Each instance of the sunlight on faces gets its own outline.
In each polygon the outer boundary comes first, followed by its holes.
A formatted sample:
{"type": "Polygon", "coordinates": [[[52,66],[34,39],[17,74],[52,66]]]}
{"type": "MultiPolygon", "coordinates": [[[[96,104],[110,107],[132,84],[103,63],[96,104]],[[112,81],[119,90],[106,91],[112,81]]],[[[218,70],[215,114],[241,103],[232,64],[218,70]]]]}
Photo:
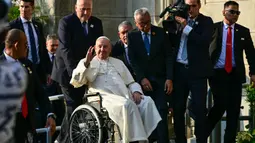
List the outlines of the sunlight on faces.
{"type": "Polygon", "coordinates": [[[146,33],[150,31],[151,25],[151,19],[149,14],[148,13],[143,15],[140,14],[136,15],[135,18],[135,23],[137,27],[140,31],[146,32],[146,33]]]}
{"type": "Polygon", "coordinates": [[[96,42],[95,49],[96,55],[99,59],[104,60],[108,58],[110,54],[112,49],[109,39],[101,37],[99,37],[96,42]]]}
{"type": "Polygon", "coordinates": [[[78,18],[79,18],[81,22],[83,22],[87,21],[90,17],[92,13],[92,0],[77,0],[77,2],[75,6],[75,10],[78,18]]]}
{"type": "Polygon", "coordinates": [[[132,27],[127,25],[122,25],[124,26],[121,26],[118,33],[119,37],[123,43],[127,44],[127,36],[128,32],[132,30],[132,27]]]}
{"type": "Polygon", "coordinates": [[[223,15],[225,19],[226,24],[232,25],[232,24],[237,22],[238,18],[240,13],[239,8],[237,5],[230,5],[223,10],[223,15]]]}
{"type": "Polygon", "coordinates": [[[31,2],[28,2],[20,1],[19,9],[20,13],[20,16],[26,19],[26,20],[30,20],[32,17],[33,12],[34,10],[34,6],[31,5],[31,2]]]}
{"type": "Polygon", "coordinates": [[[190,7],[188,12],[189,16],[191,19],[195,18],[199,15],[199,11],[201,7],[201,4],[197,2],[199,1],[197,0],[185,0],[185,3],[190,7]]]}
{"type": "Polygon", "coordinates": [[[57,50],[59,41],[57,40],[51,39],[52,40],[48,40],[46,43],[47,50],[51,53],[54,54],[56,51],[57,50]]]}

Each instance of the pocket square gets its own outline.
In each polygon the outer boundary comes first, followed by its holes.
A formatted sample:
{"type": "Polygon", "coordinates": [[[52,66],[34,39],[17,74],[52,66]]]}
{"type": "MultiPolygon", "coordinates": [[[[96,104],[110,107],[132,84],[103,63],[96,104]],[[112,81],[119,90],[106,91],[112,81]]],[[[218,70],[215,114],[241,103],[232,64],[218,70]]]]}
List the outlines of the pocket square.
{"type": "Polygon", "coordinates": [[[245,38],[241,38],[241,40],[245,40],[245,38]]]}

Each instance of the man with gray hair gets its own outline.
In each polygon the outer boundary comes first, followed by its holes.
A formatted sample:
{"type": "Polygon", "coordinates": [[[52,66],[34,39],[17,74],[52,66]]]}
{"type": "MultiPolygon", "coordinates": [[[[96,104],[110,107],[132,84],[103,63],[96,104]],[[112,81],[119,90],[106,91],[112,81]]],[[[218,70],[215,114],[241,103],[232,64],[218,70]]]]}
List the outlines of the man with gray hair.
{"type": "Polygon", "coordinates": [[[132,24],[128,21],[124,21],[120,23],[118,27],[118,35],[120,39],[115,43],[112,49],[112,56],[119,59],[123,61],[126,66],[129,70],[133,77],[135,78],[135,74],[132,69],[131,66],[130,61],[128,55],[127,34],[133,29],[132,24]]]}
{"type": "Polygon", "coordinates": [[[155,134],[150,137],[150,141],[152,142],[156,139],[158,143],[169,143],[168,132],[167,116],[168,112],[167,99],[167,95],[171,94],[173,87],[172,81],[173,77],[173,61],[171,44],[170,44],[168,36],[163,29],[164,28],[157,27],[151,24],[151,20],[150,15],[147,8],[140,8],[135,11],[134,14],[135,23],[138,30],[130,32],[128,35],[129,57],[133,69],[136,74],[136,81],[140,83],[143,89],[144,94],[150,96],[154,100],[158,110],[161,116],[162,120],[158,125],[157,129],[155,130],[155,134]]]}
{"type": "MultiPolygon", "coordinates": [[[[121,143],[127,143],[137,141],[146,141],[161,119],[159,114],[153,101],[150,97],[144,95],[142,90],[139,84],[135,82],[133,78],[128,70],[124,64],[120,60],[110,57],[109,57],[112,48],[109,40],[106,36],[102,36],[97,39],[95,47],[91,47],[88,51],[86,57],[80,61],[78,65],[74,70],[72,75],[71,84],[76,88],[83,86],[84,84],[88,85],[88,91],[93,93],[98,92],[101,94],[103,99],[102,102],[103,107],[105,107],[109,114],[109,117],[119,126],[121,134],[123,138],[121,143]],[[93,56],[93,50],[95,49],[96,56],[93,56]]],[[[74,138],[73,142],[76,142],[74,138]]]]}

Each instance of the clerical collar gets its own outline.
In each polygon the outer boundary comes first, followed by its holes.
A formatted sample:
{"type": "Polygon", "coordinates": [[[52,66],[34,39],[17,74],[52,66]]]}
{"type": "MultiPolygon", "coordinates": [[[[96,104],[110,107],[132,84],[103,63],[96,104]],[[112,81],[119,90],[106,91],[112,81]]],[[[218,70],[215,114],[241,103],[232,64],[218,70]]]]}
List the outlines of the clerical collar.
{"type": "Polygon", "coordinates": [[[104,63],[104,61],[107,62],[109,61],[109,57],[103,60],[98,58],[99,57],[96,57],[99,62],[103,61],[104,63]]]}
{"type": "Polygon", "coordinates": [[[31,22],[32,22],[32,19],[28,20],[22,17],[20,17],[22,22],[22,23],[31,22]]]}
{"type": "Polygon", "coordinates": [[[14,57],[9,56],[4,50],[5,59],[6,57],[7,62],[15,62],[18,61],[13,58],[14,57]]]}

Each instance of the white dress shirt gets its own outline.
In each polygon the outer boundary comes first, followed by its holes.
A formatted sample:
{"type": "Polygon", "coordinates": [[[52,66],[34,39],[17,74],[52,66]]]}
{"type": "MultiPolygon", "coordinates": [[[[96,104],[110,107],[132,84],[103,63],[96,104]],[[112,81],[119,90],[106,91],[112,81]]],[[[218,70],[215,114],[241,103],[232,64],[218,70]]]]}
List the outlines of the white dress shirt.
{"type": "MultiPolygon", "coordinates": [[[[188,36],[190,32],[193,28],[191,26],[187,25],[184,27],[184,28],[182,33],[179,48],[180,46],[178,53],[176,61],[180,63],[187,64],[188,64],[188,58],[185,60],[182,59],[182,54],[185,42],[187,43],[188,37],[188,36]]],[[[191,20],[192,19],[188,19],[187,21],[191,20]]],[[[193,20],[195,20],[194,18],[193,20]]]]}
{"type": "MultiPolygon", "coordinates": [[[[28,58],[31,62],[32,60],[33,62],[32,57],[31,44],[29,38],[30,40],[29,35],[30,37],[29,33],[28,28],[28,23],[25,23],[29,21],[27,20],[22,17],[20,17],[21,19],[21,21],[23,25],[25,33],[28,43],[29,52],[28,53],[28,58]]],[[[33,25],[31,20],[28,20],[32,23],[30,23],[32,27],[35,40],[37,57],[38,58],[37,60],[37,64],[40,63],[39,50],[39,45],[38,36],[36,31],[34,25],[33,25]]]]}

